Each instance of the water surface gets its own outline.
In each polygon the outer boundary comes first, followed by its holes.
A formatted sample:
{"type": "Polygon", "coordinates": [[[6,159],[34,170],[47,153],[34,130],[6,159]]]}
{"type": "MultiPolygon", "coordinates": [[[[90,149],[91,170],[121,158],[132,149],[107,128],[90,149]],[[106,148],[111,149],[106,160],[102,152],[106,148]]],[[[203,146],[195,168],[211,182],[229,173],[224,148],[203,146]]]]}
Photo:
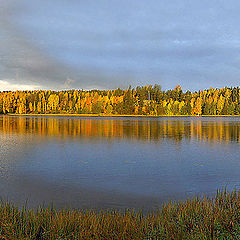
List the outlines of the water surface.
{"type": "Polygon", "coordinates": [[[130,118],[76,117],[48,116],[44,117],[28,116],[0,116],[0,190],[2,199],[8,199],[18,204],[26,203],[30,206],[53,203],[57,207],[72,207],[97,209],[116,208],[120,209],[132,207],[150,210],[157,207],[167,200],[181,200],[204,193],[211,194],[215,193],[217,189],[226,187],[229,189],[238,188],[240,180],[240,154],[239,143],[240,129],[239,118],[178,118],[174,117],[150,118],[130,118]]]}

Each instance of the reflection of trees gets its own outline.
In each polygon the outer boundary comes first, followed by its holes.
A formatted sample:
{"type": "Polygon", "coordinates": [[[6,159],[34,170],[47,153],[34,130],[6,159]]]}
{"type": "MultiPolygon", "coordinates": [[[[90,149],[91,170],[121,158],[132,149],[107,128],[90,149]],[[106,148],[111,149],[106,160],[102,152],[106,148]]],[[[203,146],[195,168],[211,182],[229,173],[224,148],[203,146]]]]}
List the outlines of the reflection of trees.
{"type": "Polygon", "coordinates": [[[34,117],[15,117],[3,116],[0,120],[0,132],[8,134],[16,133],[19,134],[32,134],[48,136],[71,137],[84,137],[107,138],[125,138],[135,140],[143,140],[154,141],[164,139],[171,139],[179,143],[183,139],[189,139],[196,138],[202,141],[223,142],[239,142],[240,127],[238,122],[222,121],[187,121],[163,120],[159,121],[151,120],[125,120],[113,119],[109,120],[105,119],[98,119],[56,118],[34,117]]]}

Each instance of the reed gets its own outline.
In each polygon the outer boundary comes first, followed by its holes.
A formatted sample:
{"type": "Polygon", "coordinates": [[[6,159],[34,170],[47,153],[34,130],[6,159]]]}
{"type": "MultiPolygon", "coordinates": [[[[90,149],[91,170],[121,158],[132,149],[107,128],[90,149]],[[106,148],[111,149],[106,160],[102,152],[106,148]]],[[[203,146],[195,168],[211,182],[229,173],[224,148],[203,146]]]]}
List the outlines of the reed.
{"type": "Polygon", "coordinates": [[[61,239],[128,239],[198,239],[240,239],[240,192],[223,190],[218,192],[214,197],[198,197],[181,202],[170,202],[166,204],[160,209],[145,215],[140,212],[132,210],[126,210],[125,212],[115,211],[104,211],[98,212],[87,210],[72,210],[68,209],[60,210],[56,210],[52,207],[46,208],[40,207],[36,210],[32,210],[25,207],[20,209],[13,205],[7,202],[0,203],[0,239],[61,239]]]}

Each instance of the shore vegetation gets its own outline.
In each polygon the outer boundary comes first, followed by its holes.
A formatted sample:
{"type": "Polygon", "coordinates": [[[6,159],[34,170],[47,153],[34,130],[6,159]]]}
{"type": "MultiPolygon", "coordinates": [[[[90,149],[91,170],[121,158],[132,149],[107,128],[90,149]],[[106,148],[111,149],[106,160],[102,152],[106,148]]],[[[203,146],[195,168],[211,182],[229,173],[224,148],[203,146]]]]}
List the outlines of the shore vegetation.
{"type": "Polygon", "coordinates": [[[145,215],[140,212],[132,210],[126,210],[125,212],[115,211],[102,211],[98,212],[89,210],[57,210],[52,207],[33,210],[25,208],[19,208],[7,202],[2,202],[0,206],[0,239],[69,239],[84,239],[88,240],[93,239],[150,239],[221,239],[240,239],[240,193],[236,191],[220,191],[213,197],[198,197],[177,203],[173,202],[167,203],[158,210],[145,215]]]}

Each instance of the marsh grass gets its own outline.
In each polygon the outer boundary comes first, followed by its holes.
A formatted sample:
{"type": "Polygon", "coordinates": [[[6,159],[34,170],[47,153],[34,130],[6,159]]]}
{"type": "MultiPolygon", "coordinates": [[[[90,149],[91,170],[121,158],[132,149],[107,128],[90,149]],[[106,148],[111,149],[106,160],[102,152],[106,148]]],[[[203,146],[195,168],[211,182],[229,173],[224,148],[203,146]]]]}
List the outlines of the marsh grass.
{"type": "Polygon", "coordinates": [[[171,202],[164,205],[159,211],[155,211],[145,215],[140,212],[132,210],[126,210],[125,212],[115,211],[106,211],[98,212],[86,210],[61,210],[57,211],[53,207],[45,208],[40,207],[36,210],[30,210],[25,207],[21,209],[7,202],[2,202],[0,206],[0,239],[74,239],[148,239],[240,239],[240,192],[234,191],[230,192],[224,191],[218,191],[214,197],[197,197],[180,203],[171,202]]]}

